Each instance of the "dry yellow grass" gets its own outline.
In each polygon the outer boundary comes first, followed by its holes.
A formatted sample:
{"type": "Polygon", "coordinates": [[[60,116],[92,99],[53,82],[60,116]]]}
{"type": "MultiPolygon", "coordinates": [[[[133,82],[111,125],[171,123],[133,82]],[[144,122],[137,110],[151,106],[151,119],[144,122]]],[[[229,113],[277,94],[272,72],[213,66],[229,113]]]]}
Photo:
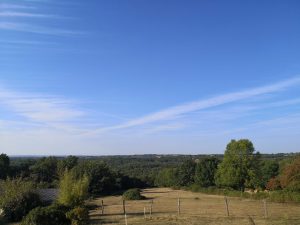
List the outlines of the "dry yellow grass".
{"type": "MultiPolygon", "coordinates": [[[[150,224],[161,225],[204,225],[208,224],[213,225],[219,225],[224,224],[241,225],[245,224],[250,225],[284,225],[282,224],[296,225],[300,224],[300,204],[267,203],[268,215],[267,219],[264,218],[264,209],[262,201],[230,197],[228,199],[230,216],[227,218],[224,199],[223,196],[210,195],[179,190],[174,190],[167,188],[153,188],[151,189],[144,189],[142,194],[147,197],[147,200],[133,201],[126,201],[126,208],[128,225],[146,225],[150,224]],[[181,212],[178,216],[177,209],[177,202],[178,196],[181,200],[181,212]],[[149,214],[150,208],[150,203],[153,199],[153,207],[151,219],[149,214]],[[144,217],[144,206],[146,210],[146,220],[144,217]]],[[[121,196],[109,196],[107,197],[94,199],[90,203],[98,206],[97,210],[91,210],[90,214],[91,218],[91,224],[125,224],[122,205],[122,200],[121,196]],[[101,200],[104,200],[104,215],[101,215],[101,200]]]]}

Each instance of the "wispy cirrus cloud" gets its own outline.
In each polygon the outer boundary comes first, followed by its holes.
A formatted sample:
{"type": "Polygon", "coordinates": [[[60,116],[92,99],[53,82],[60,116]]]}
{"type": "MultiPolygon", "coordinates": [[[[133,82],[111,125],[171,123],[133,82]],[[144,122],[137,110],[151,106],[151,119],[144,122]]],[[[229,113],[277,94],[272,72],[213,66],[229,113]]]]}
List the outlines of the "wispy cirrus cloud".
{"type": "Polygon", "coordinates": [[[16,31],[21,32],[25,32],[39,34],[44,34],[58,36],[65,36],[82,35],[85,33],[83,32],[75,31],[71,30],[59,29],[46,27],[28,24],[24,23],[6,22],[0,22],[0,29],[5,30],[16,31]]]}
{"type": "Polygon", "coordinates": [[[186,116],[187,114],[214,107],[230,103],[239,102],[237,101],[246,100],[255,97],[278,92],[282,91],[290,87],[300,85],[300,77],[296,77],[290,79],[264,86],[254,88],[242,91],[229,93],[206,99],[187,103],[168,108],[151,114],[134,119],[128,121],[114,126],[104,127],[97,130],[96,132],[104,132],[106,131],[122,129],[134,127],[141,126],[148,124],[175,119],[179,117],[186,116]]]}
{"type": "Polygon", "coordinates": [[[10,111],[17,116],[21,117],[26,120],[30,122],[40,123],[49,125],[68,122],[79,118],[84,115],[83,111],[78,109],[68,100],[61,97],[52,96],[30,93],[18,92],[14,91],[4,88],[0,88],[0,106],[10,111]]]}
{"type": "Polygon", "coordinates": [[[57,15],[47,14],[43,14],[28,12],[11,11],[3,11],[1,12],[0,13],[0,17],[10,18],[11,17],[17,17],[34,18],[66,18],[57,15]]]}
{"type": "Polygon", "coordinates": [[[15,4],[7,3],[0,3],[0,8],[3,9],[33,9],[37,8],[31,5],[30,6],[28,5],[15,4]]]}

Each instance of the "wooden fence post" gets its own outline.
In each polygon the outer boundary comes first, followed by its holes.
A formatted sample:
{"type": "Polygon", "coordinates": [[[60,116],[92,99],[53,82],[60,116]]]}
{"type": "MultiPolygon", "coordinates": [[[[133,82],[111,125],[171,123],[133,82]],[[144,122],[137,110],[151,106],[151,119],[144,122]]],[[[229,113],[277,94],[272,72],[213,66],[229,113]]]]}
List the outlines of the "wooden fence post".
{"type": "Polygon", "coordinates": [[[267,218],[268,217],[267,204],[266,200],[264,198],[263,202],[264,206],[264,217],[267,218]]]}
{"type": "Polygon", "coordinates": [[[180,206],[181,201],[180,203],[180,198],[178,198],[177,211],[178,215],[180,215],[180,208],[181,204],[180,206]]]}
{"type": "Polygon", "coordinates": [[[104,201],[102,199],[101,203],[101,207],[102,215],[104,214],[104,201]]]}
{"type": "Polygon", "coordinates": [[[126,215],[126,209],[125,204],[125,200],[123,200],[123,214],[126,215]]]}
{"type": "Polygon", "coordinates": [[[125,225],[128,225],[127,220],[127,216],[128,215],[124,214],[125,220],[125,225]]]}
{"type": "Polygon", "coordinates": [[[227,216],[229,216],[229,214],[228,201],[226,195],[224,199],[225,200],[225,204],[227,216]]]}
{"type": "Polygon", "coordinates": [[[144,207],[144,219],[146,219],[146,207],[144,207]]]}
{"type": "Polygon", "coordinates": [[[151,200],[150,207],[150,219],[152,215],[153,201],[153,200],[151,200]]]}

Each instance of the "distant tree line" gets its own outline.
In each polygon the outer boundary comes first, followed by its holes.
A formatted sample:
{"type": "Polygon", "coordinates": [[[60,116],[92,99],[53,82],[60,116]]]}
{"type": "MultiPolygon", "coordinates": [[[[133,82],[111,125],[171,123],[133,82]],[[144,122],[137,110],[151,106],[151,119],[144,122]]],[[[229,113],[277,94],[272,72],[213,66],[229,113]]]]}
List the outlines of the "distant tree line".
{"type": "Polygon", "coordinates": [[[274,159],[262,159],[261,154],[255,151],[252,141],[245,139],[239,140],[232,140],[227,146],[222,160],[215,157],[209,157],[198,160],[194,159],[185,160],[180,166],[162,169],[158,174],[155,180],[155,185],[167,187],[178,187],[195,185],[206,188],[208,187],[229,188],[235,190],[244,191],[246,187],[250,189],[269,190],[279,190],[284,189],[294,191],[300,191],[300,156],[282,160],[274,159]]]}

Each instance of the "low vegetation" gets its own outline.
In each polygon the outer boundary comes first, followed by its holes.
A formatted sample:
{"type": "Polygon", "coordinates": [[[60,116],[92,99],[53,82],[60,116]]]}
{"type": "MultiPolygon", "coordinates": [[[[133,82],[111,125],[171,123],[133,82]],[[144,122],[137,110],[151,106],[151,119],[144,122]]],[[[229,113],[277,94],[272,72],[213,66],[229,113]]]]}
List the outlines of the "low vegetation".
{"type": "Polygon", "coordinates": [[[142,195],[141,196],[141,192],[140,189],[134,188],[135,189],[130,189],[123,193],[123,199],[126,200],[141,200],[146,198],[142,195]]]}
{"type": "Polygon", "coordinates": [[[25,181],[21,179],[8,179],[1,182],[0,187],[0,208],[3,210],[2,215],[6,221],[18,221],[22,219],[29,211],[38,206],[42,204],[40,200],[38,195],[35,193],[35,189],[33,183],[29,181],[25,181]]]}

